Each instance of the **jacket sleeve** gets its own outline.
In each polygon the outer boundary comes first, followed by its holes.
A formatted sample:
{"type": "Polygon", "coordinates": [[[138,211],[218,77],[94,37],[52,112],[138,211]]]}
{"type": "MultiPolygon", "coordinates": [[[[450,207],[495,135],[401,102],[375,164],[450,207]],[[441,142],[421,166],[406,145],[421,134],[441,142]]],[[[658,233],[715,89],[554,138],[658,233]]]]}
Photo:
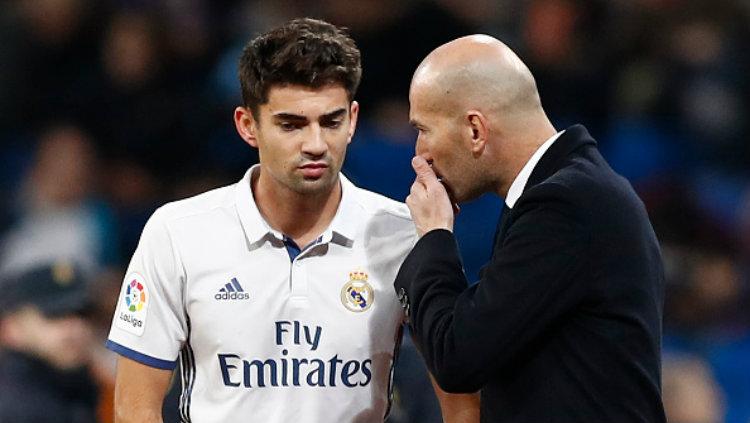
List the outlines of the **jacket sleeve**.
{"type": "Polygon", "coordinates": [[[496,245],[491,260],[485,268],[478,283],[468,288],[454,235],[446,230],[435,230],[423,235],[401,267],[395,283],[397,291],[403,290],[408,300],[410,326],[415,336],[415,340],[431,372],[441,387],[448,392],[474,392],[481,389],[491,375],[516,359],[558,321],[582,302],[590,276],[585,274],[589,241],[586,213],[573,199],[565,187],[540,185],[528,192],[513,211],[513,219],[501,244],[496,245]]]}

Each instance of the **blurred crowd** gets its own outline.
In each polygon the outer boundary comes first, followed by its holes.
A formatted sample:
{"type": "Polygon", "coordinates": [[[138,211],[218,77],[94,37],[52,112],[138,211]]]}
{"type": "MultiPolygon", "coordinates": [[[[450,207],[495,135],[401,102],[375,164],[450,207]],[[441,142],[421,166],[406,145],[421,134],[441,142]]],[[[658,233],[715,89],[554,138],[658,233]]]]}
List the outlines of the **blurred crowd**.
{"type": "MultiPolygon", "coordinates": [[[[100,422],[110,422],[113,356],[102,349],[122,276],[147,218],[161,204],[237,181],[258,156],[235,135],[231,110],[241,102],[236,70],[240,50],[251,37],[295,16],[316,16],[347,27],[363,53],[363,80],[357,98],[361,105],[360,123],[343,172],[361,186],[403,201],[413,178],[410,166],[415,135],[408,123],[408,87],[413,70],[430,49],[457,36],[480,32],[496,36],[518,52],[536,76],[544,106],[558,130],[577,122],[588,126],[612,166],[631,181],[646,205],[662,245],[668,282],[665,308],[663,390],[669,420],[674,423],[750,423],[750,121],[750,1],[741,0],[413,0],[5,0],[0,9],[0,274],[28,274],[45,268],[59,284],[59,263],[72,263],[89,282],[90,304],[74,323],[76,342],[36,344],[34,339],[18,343],[18,322],[37,323],[42,332],[69,316],[43,312],[31,316],[21,299],[0,311],[0,370],[20,351],[61,370],[44,352],[84,342],[92,346],[75,362],[89,370],[91,390],[84,393],[98,409],[100,422]]],[[[463,207],[456,227],[468,277],[473,281],[489,255],[502,200],[485,197],[463,207]]],[[[421,363],[407,338],[397,373],[396,404],[390,422],[439,422],[421,363]]],[[[83,377],[66,369],[67,381],[83,377]]]]}

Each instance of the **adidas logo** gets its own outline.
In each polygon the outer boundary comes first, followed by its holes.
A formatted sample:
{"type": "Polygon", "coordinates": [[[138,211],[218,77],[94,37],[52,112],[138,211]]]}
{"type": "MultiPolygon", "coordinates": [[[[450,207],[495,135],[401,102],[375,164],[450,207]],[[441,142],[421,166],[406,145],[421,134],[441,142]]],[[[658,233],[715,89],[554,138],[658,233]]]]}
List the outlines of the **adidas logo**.
{"type": "Polygon", "coordinates": [[[244,291],[244,290],[236,278],[232,278],[230,283],[225,284],[214,297],[217,300],[246,300],[250,298],[250,294],[244,291]]]}

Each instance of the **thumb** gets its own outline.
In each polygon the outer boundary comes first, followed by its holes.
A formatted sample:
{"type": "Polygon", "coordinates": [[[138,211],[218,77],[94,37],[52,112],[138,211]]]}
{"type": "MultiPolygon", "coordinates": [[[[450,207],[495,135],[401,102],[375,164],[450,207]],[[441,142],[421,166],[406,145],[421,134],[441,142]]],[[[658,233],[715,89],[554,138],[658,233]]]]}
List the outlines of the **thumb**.
{"type": "Polygon", "coordinates": [[[432,168],[424,158],[420,156],[415,156],[412,160],[412,166],[417,176],[417,180],[421,183],[426,186],[430,184],[438,182],[435,174],[432,168]]]}

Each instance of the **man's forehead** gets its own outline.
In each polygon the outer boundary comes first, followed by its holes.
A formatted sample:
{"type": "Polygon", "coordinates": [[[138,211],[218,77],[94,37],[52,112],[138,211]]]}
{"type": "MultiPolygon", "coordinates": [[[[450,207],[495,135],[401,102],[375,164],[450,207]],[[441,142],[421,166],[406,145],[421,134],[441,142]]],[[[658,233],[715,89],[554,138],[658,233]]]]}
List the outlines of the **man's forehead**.
{"type": "Polygon", "coordinates": [[[281,113],[285,113],[305,115],[322,115],[330,113],[342,108],[348,108],[349,104],[348,94],[342,85],[328,85],[318,88],[314,88],[298,85],[283,85],[281,86],[274,86],[269,90],[268,97],[268,102],[262,107],[268,110],[272,114],[281,113]]]}
{"type": "Polygon", "coordinates": [[[441,102],[442,98],[436,90],[436,88],[425,84],[412,84],[409,95],[410,107],[410,120],[418,119],[423,115],[442,110],[444,105],[441,102]]]}

